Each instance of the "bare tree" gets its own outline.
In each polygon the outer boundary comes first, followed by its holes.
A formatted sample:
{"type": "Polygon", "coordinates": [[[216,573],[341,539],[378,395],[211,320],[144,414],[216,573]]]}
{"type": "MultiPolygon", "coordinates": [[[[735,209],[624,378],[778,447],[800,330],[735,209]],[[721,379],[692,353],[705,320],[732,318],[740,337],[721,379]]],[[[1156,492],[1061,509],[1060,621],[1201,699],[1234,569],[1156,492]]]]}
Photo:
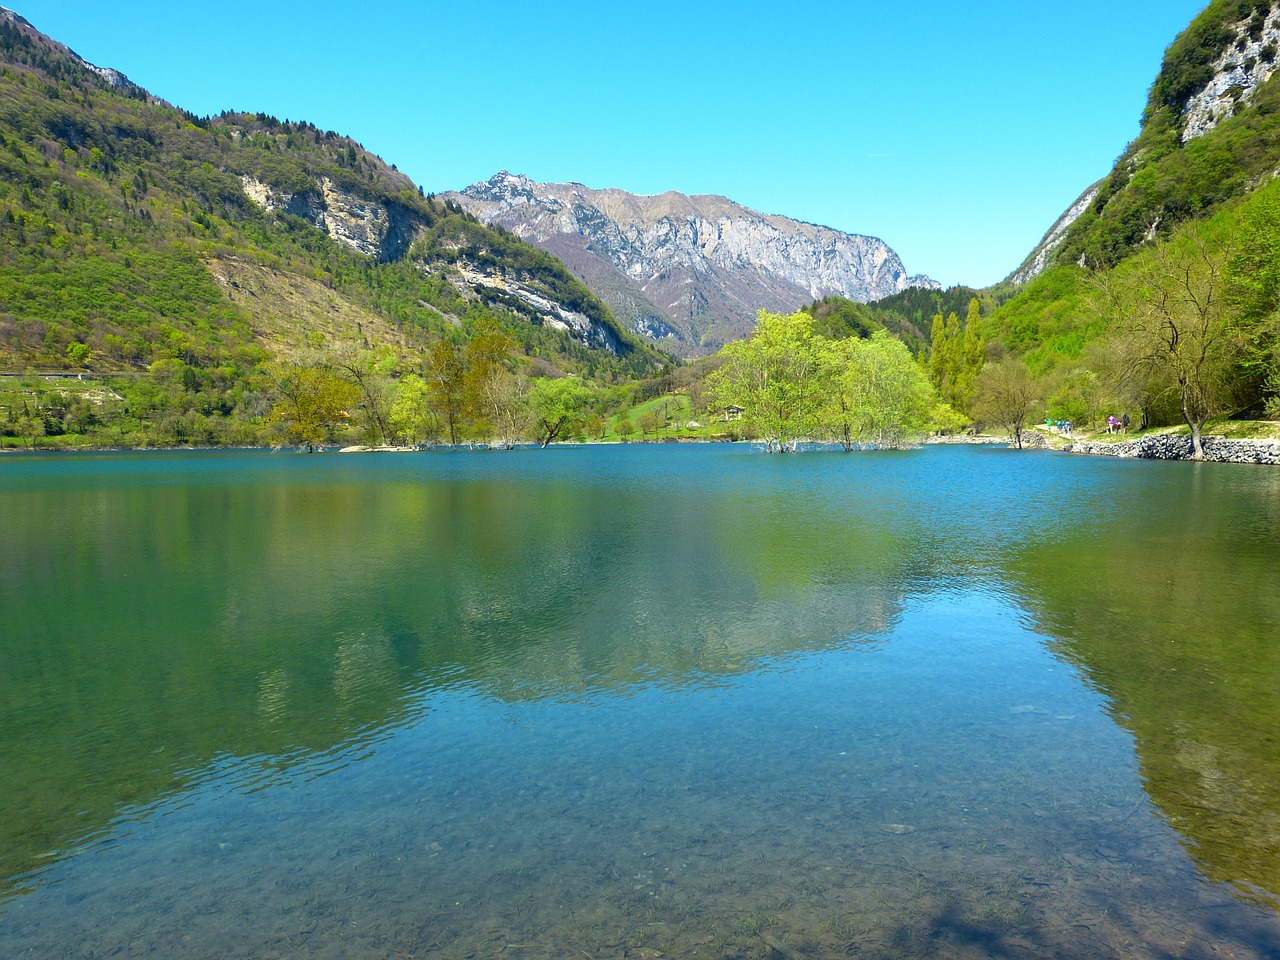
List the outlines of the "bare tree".
{"type": "Polygon", "coordinates": [[[1026,365],[1020,360],[1007,356],[999,362],[987,364],[974,381],[974,410],[979,419],[996,423],[1003,427],[1020,450],[1023,432],[1041,400],[1039,387],[1026,365]]]}
{"type": "Polygon", "coordinates": [[[1230,372],[1233,364],[1241,355],[1246,342],[1228,307],[1223,271],[1224,260],[1198,233],[1185,233],[1144,252],[1116,270],[1095,279],[1103,309],[1115,326],[1117,347],[1134,373],[1155,386],[1163,380],[1176,395],[1183,418],[1191,430],[1193,459],[1203,459],[1202,431],[1209,418],[1226,410],[1232,397],[1230,372]]]}

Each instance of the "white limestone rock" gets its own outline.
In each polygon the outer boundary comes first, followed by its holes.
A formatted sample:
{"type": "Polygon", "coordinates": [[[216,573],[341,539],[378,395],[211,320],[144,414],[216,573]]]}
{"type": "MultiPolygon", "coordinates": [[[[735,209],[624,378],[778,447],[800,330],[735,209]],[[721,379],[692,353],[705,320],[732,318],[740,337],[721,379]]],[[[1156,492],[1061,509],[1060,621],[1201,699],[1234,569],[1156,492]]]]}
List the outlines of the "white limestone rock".
{"type": "Polygon", "coordinates": [[[1214,76],[1204,88],[1190,98],[1184,111],[1184,125],[1181,139],[1184,144],[1212,130],[1221,120],[1231,116],[1235,110],[1252,102],[1257,89],[1275,72],[1280,41],[1280,14],[1273,14],[1267,21],[1258,40],[1249,37],[1249,20],[1236,24],[1236,40],[1214,63],[1214,76]],[[1269,50],[1270,60],[1264,56],[1264,47],[1269,50]]]}

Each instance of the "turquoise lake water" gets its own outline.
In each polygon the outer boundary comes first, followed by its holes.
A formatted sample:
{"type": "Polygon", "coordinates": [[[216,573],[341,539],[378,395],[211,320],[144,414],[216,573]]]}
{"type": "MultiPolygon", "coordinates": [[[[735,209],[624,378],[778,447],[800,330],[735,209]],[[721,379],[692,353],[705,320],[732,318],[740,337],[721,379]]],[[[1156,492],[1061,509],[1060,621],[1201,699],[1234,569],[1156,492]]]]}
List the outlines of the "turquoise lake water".
{"type": "Polygon", "coordinates": [[[776,457],[728,444],[554,448],[538,451],[313,456],[248,452],[4,456],[0,471],[0,957],[332,958],[1280,957],[1280,470],[1233,465],[1153,463],[974,448],[776,457]]]}

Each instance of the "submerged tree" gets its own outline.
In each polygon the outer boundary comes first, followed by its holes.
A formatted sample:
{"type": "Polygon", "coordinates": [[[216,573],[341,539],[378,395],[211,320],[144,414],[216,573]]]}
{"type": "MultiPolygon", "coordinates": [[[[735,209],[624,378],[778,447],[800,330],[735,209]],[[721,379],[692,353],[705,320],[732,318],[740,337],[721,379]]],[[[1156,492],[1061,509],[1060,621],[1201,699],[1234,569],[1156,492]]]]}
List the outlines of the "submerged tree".
{"type": "Polygon", "coordinates": [[[280,424],[288,441],[306,446],[309,453],[333,439],[336,430],[350,422],[350,410],[359,400],[359,390],[339,375],[327,360],[317,358],[312,360],[302,359],[276,363],[270,369],[276,400],[269,418],[273,422],[280,424]]]}
{"type": "Polygon", "coordinates": [[[534,381],[529,396],[538,441],[543,448],[572,434],[581,424],[596,395],[576,377],[553,378],[544,378],[534,381]]]}
{"type": "Polygon", "coordinates": [[[935,395],[926,375],[912,357],[906,345],[885,331],[877,331],[868,341],[854,338],[826,342],[828,360],[829,398],[823,417],[830,435],[848,451],[862,445],[884,448],[902,447],[926,431],[935,395]]]}
{"type": "Polygon", "coordinates": [[[756,329],[750,338],[729,344],[722,352],[726,362],[708,378],[712,399],[720,406],[742,408],[744,425],[772,452],[793,452],[801,440],[815,435],[821,429],[823,409],[828,399],[830,357],[813,331],[813,317],[802,312],[787,316],[760,311],[756,329]]]}
{"type": "Polygon", "coordinates": [[[527,389],[524,379],[510,368],[511,356],[516,346],[515,341],[492,320],[486,318],[477,322],[472,338],[464,349],[463,397],[473,430],[478,436],[498,442],[504,449],[511,449],[528,430],[529,424],[527,389]]]}
{"type": "Polygon", "coordinates": [[[420,376],[411,373],[400,379],[388,416],[389,426],[396,438],[407,440],[414,445],[438,442],[441,435],[440,422],[430,402],[430,387],[420,376]]]}
{"type": "Polygon", "coordinates": [[[852,363],[846,367],[840,376],[861,385],[863,440],[880,448],[902,447],[926,431],[935,393],[914,361],[906,345],[884,331],[877,331],[869,341],[860,341],[852,363]]]}
{"type": "Polygon", "coordinates": [[[338,349],[333,356],[333,367],[356,388],[358,419],[366,440],[386,445],[392,442],[388,416],[393,397],[392,383],[388,371],[391,365],[390,356],[379,357],[375,351],[357,349],[354,345],[348,344],[338,349]]]}
{"type": "Polygon", "coordinates": [[[451,340],[441,339],[432,346],[428,359],[426,380],[430,405],[443,427],[443,432],[451,447],[457,447],[463,427],[466,405],[465,368],[457,346],[451,340]]]}

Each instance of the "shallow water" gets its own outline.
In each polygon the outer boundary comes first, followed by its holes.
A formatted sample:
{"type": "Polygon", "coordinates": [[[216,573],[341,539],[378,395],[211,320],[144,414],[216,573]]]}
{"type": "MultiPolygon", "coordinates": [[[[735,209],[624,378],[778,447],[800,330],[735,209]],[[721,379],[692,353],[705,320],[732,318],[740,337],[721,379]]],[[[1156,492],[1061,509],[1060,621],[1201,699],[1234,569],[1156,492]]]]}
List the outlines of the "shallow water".
{"type": "Polygon", "coordinates": [[[723,445],[377,456],[199,453],[4,458],[0,482],[0,957],[315,957],[1269,957],[1280,956],[1280,600],[1280,472],[1239,466],[1141,463],[975,449],[780,458],[723,445]]]}

